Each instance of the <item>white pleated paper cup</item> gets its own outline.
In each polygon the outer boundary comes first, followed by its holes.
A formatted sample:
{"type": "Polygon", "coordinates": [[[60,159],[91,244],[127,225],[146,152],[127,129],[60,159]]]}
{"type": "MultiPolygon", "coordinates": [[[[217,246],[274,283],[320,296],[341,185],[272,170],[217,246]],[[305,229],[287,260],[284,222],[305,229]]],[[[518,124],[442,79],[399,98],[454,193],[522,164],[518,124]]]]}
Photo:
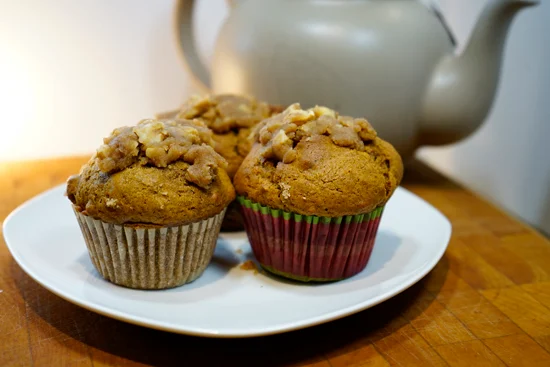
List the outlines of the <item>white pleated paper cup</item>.
{"type": "Polygon", "coordinates": [[[194,281],[203,273],[211,260],[226,209],[214,216],[201,221],[181,226],[153,228],[141,228],[137,226],[127,226],[108,223],[90,217],[79,212],[73,207],[94,267],[107,280],[115,284],[131,288],[142,289],[162,289],[176,287],[194,281]]]}

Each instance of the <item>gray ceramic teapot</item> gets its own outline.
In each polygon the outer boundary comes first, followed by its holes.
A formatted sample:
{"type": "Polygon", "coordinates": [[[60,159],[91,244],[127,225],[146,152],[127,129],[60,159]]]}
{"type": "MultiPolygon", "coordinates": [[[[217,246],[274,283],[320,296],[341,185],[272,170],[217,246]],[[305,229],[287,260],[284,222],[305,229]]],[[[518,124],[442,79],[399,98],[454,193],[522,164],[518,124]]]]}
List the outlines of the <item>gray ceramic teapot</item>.
{"type": "Polygon", "coordinates": [[[211,73],[201,64],[193,44],[192,23],[193,0],[179,0],[176,12],[177,33],[188,67],[201,83],[215,93],[238,93],[249,94],[272,103],[287,105],[299,101],[305,108],[317,104],[329,106],[346,115],[366,117],[384,138],[390,141],[406,159],[421,145],[439,145],[457,141],[469,135],[481,125],[491,106],[497,87],[505,38],[512,20],[520,9],[539,2],[535,0],[490,0],[483,12],[464,52],[456,56],[453,37],[439,12],[417,0],[233,0],[231,13],[222,28],[216,45],[211,73]]]}

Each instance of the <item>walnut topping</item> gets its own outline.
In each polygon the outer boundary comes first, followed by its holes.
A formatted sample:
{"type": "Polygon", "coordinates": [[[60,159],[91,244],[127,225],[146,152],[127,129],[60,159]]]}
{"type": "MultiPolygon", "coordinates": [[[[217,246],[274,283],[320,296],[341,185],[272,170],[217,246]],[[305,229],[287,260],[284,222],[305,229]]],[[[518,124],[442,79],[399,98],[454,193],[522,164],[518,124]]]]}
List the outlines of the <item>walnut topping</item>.
{"type": "Polygon", "coordinates": [[[272,109],[268,104],[261,102],[249,97],[233,95],[208,95],[204,96],[193,96],[184,103],[176,118],[183,119],[191,119],[198,118],[205,122],[208,127],[212,129],[215,133],[224,133],[236,128],[247,128],[272,115],[272,109]]]}
{"type": "Polygon", "coordinates": [[[106,201],[106,206],[112,208],[116,208],[118,206],[117,201],[117,199],[109,198],[106,201]]]}
{"type": "Polygon", "coordinates": [[[281,189],[281,196],[286,200],[288,200],[290,197],[291,196],[290,191],[291,186],[288,184],[284,183],[280,183],[279,185],[281,189]]]}
{"type": "Polygon", "coordinates": [[[317,106],[307,110],[302,110],[299,104],[293,104],[281,113],[263,121],[257,125],[254,131],[255,140],[264,146],[261,153],[264,159],[268,159],[290,163],[296,159],[296,152],[294,148],[301,140],[310,141],[313,135],[324,135],[329,136],[334,144],[339,146],[363,151],[366,143],[372,142],[377,136],[376,132],[366,119],[343,116],[339,116],[337,112],[326,107],[317,106]]]}
{"type": "Polygon", "coordinates": [[[212,132],[199,120],[162,120],[148,119],[140,122],[135,126],[119,128],[114,130],[110,136],[104,139],[104,143],[97,151],[97,160],[99,169],[106,173],[112,173],[122,170],[135,163],[163,168],[172,163],[180,160],[190,164],[186,174],[187,180],[201,187],[207,187],[215,179],[217,167],[226,169],[227,162],[213,149],[212,132]]]}

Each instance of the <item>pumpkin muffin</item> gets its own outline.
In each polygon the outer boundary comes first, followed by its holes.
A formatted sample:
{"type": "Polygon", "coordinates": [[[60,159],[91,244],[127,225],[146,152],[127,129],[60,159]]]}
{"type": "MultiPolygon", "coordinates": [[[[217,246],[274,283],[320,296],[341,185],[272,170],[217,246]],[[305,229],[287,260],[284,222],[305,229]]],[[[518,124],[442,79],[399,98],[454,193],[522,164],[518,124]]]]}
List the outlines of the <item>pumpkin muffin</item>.
{"type": "Polygon", "coordinates": [[[93,264],[102,276],[113,283],[133,288],[158,289],[178,286],[193,281],[201,275],[210,261],[227,206],[235,197],[235,192],[226,171],[227,163],[213,148],[212,132],[200,121],[148,119],[133,126],[115,129],[80,172],[68,180],[67,193],[82,230],[93,264]]]}
{"type": "MultiPolygon", "coordinates": [[[[201,119],[213,132],[213,138],[215,142],[214,149],[228,161],[227,171],[231,179],[250,150],[252,143],[250,136],[251,128],[262,120],[282,111],[281,107],[273,106],[250,97],[230,94],[222,94],[218,95],[192,96],[181,106],[180,110],[157,115],[163,117],[171,117],[179,119],[201,119]]],[[[222,226],[222,230],[242,230],[243,226],[237,203],[231,203],[222,226]]]]}
{"type": "Polygon", "coordinates": [[[299,104],[293,104],[281,114],[265,120],[256,126],[253,133],[254,145],[235,176],[234,183],[243,212],[246,230],[254,252],[261,265],[268,270],[277,274],[302,281],[327,281],[347,278],[363,270],[369,259],[383,208],[402,179],[403,165],[400,156],[390,144],[380,139],[367,120],[338,115],[334,110],[323,107],[302,110],[299,104]]]}

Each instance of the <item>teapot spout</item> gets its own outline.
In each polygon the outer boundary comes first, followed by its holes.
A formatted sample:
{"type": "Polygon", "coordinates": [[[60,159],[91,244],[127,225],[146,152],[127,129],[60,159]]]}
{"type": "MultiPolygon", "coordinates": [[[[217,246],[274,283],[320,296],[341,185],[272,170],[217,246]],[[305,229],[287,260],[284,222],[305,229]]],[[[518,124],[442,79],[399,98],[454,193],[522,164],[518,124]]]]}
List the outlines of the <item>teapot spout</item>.
{"type": "Polygon", "coordinates": [[[511,22],[520,9],[533,5],[538,4],[539,0],[490,0],[483,12],[472,34],[470,42],[461,55],[445,55],[436,68],[427,90],[421,114],[421,130],[420,143],[427,145],[438,145],[451,143],[462,139],[474,132],[483,122],[490,110],[498,85],[505,41],[511,22]]]}

